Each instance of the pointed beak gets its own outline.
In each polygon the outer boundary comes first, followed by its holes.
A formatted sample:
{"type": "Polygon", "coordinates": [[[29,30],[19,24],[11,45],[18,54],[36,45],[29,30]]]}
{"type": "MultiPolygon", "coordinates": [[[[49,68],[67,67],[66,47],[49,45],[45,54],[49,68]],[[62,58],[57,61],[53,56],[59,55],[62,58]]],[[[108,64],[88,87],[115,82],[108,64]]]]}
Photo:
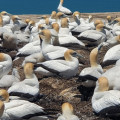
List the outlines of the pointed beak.
{"type": "Polygon", "coordinates": [[[85,57],[80,54],[76,53],[76,57],[77,55],[79,58],[83,58],[85,57]]]}
{"type": "Polygon", "coordinates": [[[117,23],[117,21],[115,20],[110,23],[108,24],[111,25],[113,24],[113,25],[117,23]]]}
{"type": "Polygon", "coordinates": [[[12,14],[8,13],[7,12],[8,16],[14,16],[12,14]]]}
{"type": "Polygon", "coordinates": [[[104,44],[105,43],[102,43],[98,45],[98,51],[100,51],[104,44]]]}
{"type": "Polygon", "coordinates": [[[105,26],[102,28],[109,30],[113,30],[111,28],[105,26]]]}

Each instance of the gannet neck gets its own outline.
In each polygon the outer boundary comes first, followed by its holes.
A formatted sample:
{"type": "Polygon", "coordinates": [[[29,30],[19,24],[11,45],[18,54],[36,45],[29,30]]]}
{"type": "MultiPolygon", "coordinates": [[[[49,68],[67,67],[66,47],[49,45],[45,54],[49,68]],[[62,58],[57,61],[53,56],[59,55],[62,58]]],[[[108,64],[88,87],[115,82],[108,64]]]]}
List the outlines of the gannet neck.
{"type": "Polygon", "coordinates": [[[75,21],[79,26],[80,23],[80,12],[76,11],[73,13],[73,17],[75,21]]]}
{"type": "Polygon", "coordinates": [[[62,18],[61,21],[61,27],[64,28],[68,28],[68,19],[66,18],[62,18]]]}
{"type": "Polygon", "coordinates": [[[63,5],[64,0],[60,0],[60,5],[63,5]]]}
{"type": "Polygon", "coordinates": [[[9,102],[9,93],[4,89],[0,89],[0,96],[2,97],[2,101],[7,102],[9,102]]]}
{"type": "Polygon", "coordinates": [[[45,24],[48,25],[50,24],[49,19],[50,18],[46,18],[45,20],[45,24]]]}
{"type": "Polygon", "coordinates": [[[3,20],[0,14],[0,27],[4,26],[3,25],[3,20]]]}
{"type": "Polygon", "coordinates": [[[99,49],[95,48],[91,51],[90,56],[90,63],[91,67],[97,67],[98,66],[97,61],[98,54],[98,50],[99,49]]]}
{"type": "Polygon", "coordinates": [[[63,116],[67,116],[65,117],[72,115],[73,115],[73,106],[69,103],[64,103],[62,106],[62,112],[63,116]]]}
{"type": "Polygon", "coordinates": [[[98,87],[98,91],[101,92],[108,91],[109,90],[109,86],[108,79],[105,77],[100,77],[98,80],[98,85],[99,83],[98,87]]]}
{"type": "Polygon", "coordinates": [[[120,42],[120,35],[119,35],[115,37],[115,40],[118,42],[120,42]]]}
{"type": "Polygon", "coordinates": [[[0,62],[4,61],[5,59],[4,53],[0,53],[0,62]]]}
{"type": "Polygon", "coordinates": [[[34,75],[33,70],[34,66],[33,63],[26,63],[24,66],[24,70],[25,78],[27,79],[34,78],[34,75]]]}
{"type": "Polygon", "coordinates": [[[95,27],[99,24],[103,24],[103,22],[102,21],[98,19],[99,20],[95,20],[94,23],[95,27]]]}
{"type": "Polygon", "coordinates": [[[1,118],[4,112],[5,107],[3,102],[0,100],[0,116],[1,118]]]}
{"type": "Polygon", "coordinates": [[[89,23],[91,23],[93,19],[93,16],[91,15],[89,15],[89,23]]]}

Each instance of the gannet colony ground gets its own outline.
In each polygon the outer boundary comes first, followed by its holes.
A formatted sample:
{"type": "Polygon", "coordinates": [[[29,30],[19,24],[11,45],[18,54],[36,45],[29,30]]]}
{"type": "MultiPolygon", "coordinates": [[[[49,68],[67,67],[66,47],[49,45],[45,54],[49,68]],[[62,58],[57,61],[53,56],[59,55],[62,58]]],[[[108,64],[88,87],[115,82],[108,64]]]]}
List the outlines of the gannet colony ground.
{"type": "Polygon", "coordinates": [[[82,13],[79,11],[72,11],[64,6],[64,1],[60,0],[57,9],[53,11],[48,15],[14,15],[8,11],[1,11],[0,16],[0,120],[109,120],[113,119],[120,120],[120,43],[120,12],[102,13],[82,13]]]}

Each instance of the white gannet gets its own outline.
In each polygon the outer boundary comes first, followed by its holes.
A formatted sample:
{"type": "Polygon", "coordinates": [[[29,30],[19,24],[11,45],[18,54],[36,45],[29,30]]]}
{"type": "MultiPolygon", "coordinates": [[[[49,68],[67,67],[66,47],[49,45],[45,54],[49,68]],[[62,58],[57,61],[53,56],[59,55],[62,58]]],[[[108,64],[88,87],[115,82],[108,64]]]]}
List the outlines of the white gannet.
{"type": "Polygon", "coordinates": [[[49,71],[54,74],[59,75],[62,77],[69,78],[70,78],[76,75],[78,71],[79,62],[77,58],[74,57],[78,57],[76,56],[81,57],[83,57],[76,52],[72,50],[67,50],[64,54],[64,56],[65,60],[51,60],[36,64],[35,67],[41,67],[48,71],[49,71]]]}
{"type": "Polygon", "coordinates": [[[0,13],[2,18],[3,24],[3,26],[7,24],[10,24],[10,14],[5,11],[3,11],[0,13]]]}
{"type": "Polygon", "coordinates": [[[67,49],[68,48],[57,46],[55,46],[51,44],[51,34],[50,30],[46,29],[44,30],[43,30],[39,33],[40,35],[40,39],[42,39],[42,45],[41,46],[43,55],[47,61],[48,60],[62,58],[64,57],[64,53],[67,49]]]}
{"type": "Polygon", "coordinates": [[[74,48],[78,49],[77,48],[79,49],[83,47],[84,48],[85,48],[85,44],[72,35],[68,27],[68,19],[66,18],[62,18],[61,21],[61,27],[59,31],[59,43],[62,47],[63,46],[73,49],[74,48]]]}
{"type": "Polygon", "coordinates": [[[35,118],[36,115],[36,117],[39,116],[39,119],[44,120],[48,120],[48,119],[45,112],[44,113],[44,108],[40,106],[38,106],[38,105],[25,100],[9,100],[9,95],[7,91],[3,89],[1,89],[0,92],[0,99],[1,97],[0,104],[0,119],[3,120],[8,120],[23,119],[27,119],[27,120],[33,117],[35,118]]]}
{"type": "Polygon", "coordinates": [[[114,36],[107,40],[107,41],[104,43],[110,47],[114,46],[120,43],[120,35],[116,35],[118,36],[114,36]]]}
{"type": "Polygon", "coordinates": [[[24,65],[24,69],[25,79],[23,81],[16,83],[15,83],[8,89],[8,93],[12,96],[17,96],[30,99],[30,97],[32,101],[33,101],[37,99],[38,96],[39,98],[39,84],[38,79],[34,73],[33,71],[34,65],[31,63],[27,63],[24,65]]]}
{"type": "Polygon", "coordinates": [[[105,32],[104,28],[107,29],[109,28],[105,27],[105,25],[103,24],[99,24],[96,26],[96,30],[88,30],[81,33],[78,37],[80,40],[86,41],[88,45],[97,45],[101,43],[106,41],[107,37],[106,39],[106,30],[105,32]]]}
{"type": "Polygon", "coordinates": [[[80,26],[80,12],[76,11],[73,13],[74,22],[69,23],[69,29],[71,30],[78,26],[79,24],[80,26]]]}
{"type": "Polygon", "coordinates": [[[102,67],[103,66],[109,65],[114,63],[118,60],[120,59],[120,53],[119,55],[120,51],[120,44],[116,45],[109,49],[106,53],[103,59],[102,67]]]}
{"type": "Polygon", "coordinates": [[[7,54],[3,53],[0,53],[0,78],[1,78],[5,75],[9,73],[12,68],[12,61],[11,57],[7,54]]]}
{"type": "Polygon", "coordinates": [[[92,97],[92,105],[93,111],[99,115],[106,116],[116,116],[120,114],[119,110],[120,100],[120,91],[116,90],[109,90],[109,86],[108,79],[105,77],[100,77],[97,82],[96,87],[94,93],[92,97]]]}
{"type": "Polygon", "coordinates": [[[79,19],[80,22],[78,26],[77,24],[76,28],[75,26],[73,30],[72,28],[72,34],[74,35],[78,35],[83,32],[87,30],[91,30],[95,29],[94,22],[92,22],[92,17],[91,17],[87,20],[89,21],[86,21],[82,18],[79,19]]]}
{"type": "Polygon", "coordinates": [[[6,87],[10,87],[13,83],[18,82],[20,82],[20,78],[19,74],[17,70],[17,68],[13,68],[12,75],[4,75],[0,80],[0,88],[6,87]]]}
{"type": "Polygon", "coordinates": [[[100,64],[97,63],[98,54],[102,46],[102,44],[99,45],[99,46],[93,49],[90,53],[90,63],[91,67],[85,68],[81,71],[79,75],[79,79],[82,81],[82,85],[86,87],[94,87],[96,84],[97,79],[102,75],[103,71],[103,70],[100,64]]]}
{"type": "Polygon", "coordinates": [[[40,52],[41,50],[40,44],[40,40],[36,40],[36,41],[28,43],[24,46],[18,50],[17,56],[26,56],[30,55],[34,53],[40,52]],[[32,47],[32,51],[31,49],[32,47]]]}
{"type": "Polygon", "coordinates": [[[80,120],[75,114],[74,116],[73,110],[73,106],[69,103],[63,103],[62,106],[62,115],[59,116],[57,120],[80,120]]]}
{"type": "Polygon", "coordinates": [[[60,1],[59,5],[57,9],[59,12],[63,12],[64,14],[71,15],[72,13],[68,8],[64,7],[63,8],[63,4],[64,0],[60,0],[60,1]]]}

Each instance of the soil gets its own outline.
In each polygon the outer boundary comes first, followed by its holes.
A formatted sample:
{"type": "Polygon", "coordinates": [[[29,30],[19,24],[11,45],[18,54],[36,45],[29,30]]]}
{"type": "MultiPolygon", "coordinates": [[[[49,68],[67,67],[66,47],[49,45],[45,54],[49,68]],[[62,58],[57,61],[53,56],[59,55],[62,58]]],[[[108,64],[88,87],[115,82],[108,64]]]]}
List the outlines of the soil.
{"type": "MultiPolygon", "coordinates": [[[[37,73],[36,74],[39,80],[40,86],[40,94],[43,94],[43,98],[41,99],[37,102],[35,103],[37,104],[45,108],[45,109],[50,115],[54,117],[50,120],[56,120],[59,115],[61,112],[61,106],[64,102],[68,102],[72,104],[74,108],[74,112],[80,119],[81,120],[110,120],[110,118],[106,118],[98,116],[96,116],[93,112],[91,104],[91,96],[90,99],[87,101],[81,101],[81,94],[78,89],[78,87],[82,84],[79,82],[77,82],[78,76],[80,72],[83,68],[91,66],[90,65],[89,61],[89,57],[90,51],[95,47],[88,47],[88,49],[86,50],[82,49],[78,50],[76,50],[77,52],[82,54],[85,58],[82,60],[83,59],[78,60],[84,65],[80,66],[79,65],[79,69],[78,74],[70,79],[65,79],[61,77],[57,76],[48,77],[40,75],[41,74],[37,73]]],[[[21,66],[22,62],[24,59],[24,57],[22,57],[17,60],[13,62],[13,68],[16,67],[17,67],[22,81],[23,79],[24,81],[24,76],[23,69],[21,66]]],[[[114,17],[117,15],[119,15],[119,13],[97,13],[91,14],[95,17],[93,18],[101,18],[103,19],[107,16],[105,15],[110,15],[114,17]]],[[[103,58],[106,52],[109,48],[107,47],[103,47],[100,52],[98,58],[98,63],[102,63],[103,58]]],[[[24,20],[27,18],[31,18],[36,21],[38,21],[37,17],[42,16],[40,15],[18,15],[24,20]]],[[[12,51],[7,53],[12,57],[14,57],[16,53],[16,51],[12,51]]],[[[82,15],[85,19],[87,15],[88,16],[87,12],[86,14],[82,14],[82,15]]],[[[112,67],[113,66],[109,66],[103,69],[108,69],[112,67]]],[[[20,48],[25,45],[24,44],[22,44],[18,46],[20,48]]]]}

